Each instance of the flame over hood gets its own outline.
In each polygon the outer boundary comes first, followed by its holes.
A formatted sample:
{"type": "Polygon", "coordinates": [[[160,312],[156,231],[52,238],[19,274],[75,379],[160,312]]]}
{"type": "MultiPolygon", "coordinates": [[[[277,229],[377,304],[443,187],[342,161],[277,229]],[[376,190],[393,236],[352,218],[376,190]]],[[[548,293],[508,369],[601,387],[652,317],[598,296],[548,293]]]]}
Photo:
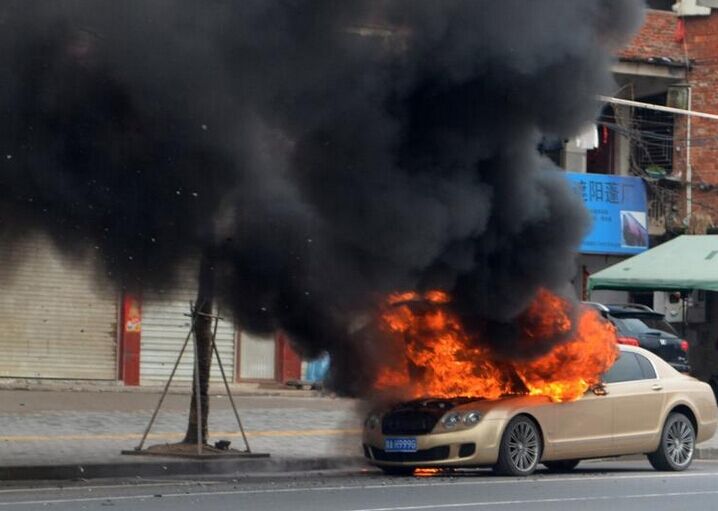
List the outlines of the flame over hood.
{"type": "Polygon", "coordinates": [[[563,336],[566,340],[549,348],[546,352],[530,360],[518,360],[497,355],[484,339],[469,337],[458,319],[448,308],[450,297],[441,291],[431,291],[422,295],[412,292],[391,295],[383,307],[381,317],[382,327],[389,335],[396,358],[381,369],[375,381],[376,391],[398,393],[407,398],[426,396],[443,397],[468,396],[495,399],[508,394],[544,395],[555,401],[577,400],[615,361],[617,354],[615,328],[593,310],[581,306],[574,322],[571,318],[570,302],[546,290],[540,290],[531,305],[518,320],[520,331],[519,343],[531,348],[530,344],[563,336]]]}

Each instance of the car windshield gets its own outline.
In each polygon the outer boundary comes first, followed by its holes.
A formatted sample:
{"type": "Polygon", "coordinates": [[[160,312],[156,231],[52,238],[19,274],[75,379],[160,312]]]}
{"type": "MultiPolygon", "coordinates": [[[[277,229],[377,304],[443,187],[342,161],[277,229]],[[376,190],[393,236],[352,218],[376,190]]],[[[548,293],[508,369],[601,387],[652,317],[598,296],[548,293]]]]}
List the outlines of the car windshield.
{"type": "Polygon", "coordinates": [[[638,334],[644,333],[655,330],[658,330],[672,334],[677,336],[677,333],[669,323],[660,317],[645,316],[640,318],[634,317],[629,317],[615,318],[618,325],[621,330],[638,334]]]}

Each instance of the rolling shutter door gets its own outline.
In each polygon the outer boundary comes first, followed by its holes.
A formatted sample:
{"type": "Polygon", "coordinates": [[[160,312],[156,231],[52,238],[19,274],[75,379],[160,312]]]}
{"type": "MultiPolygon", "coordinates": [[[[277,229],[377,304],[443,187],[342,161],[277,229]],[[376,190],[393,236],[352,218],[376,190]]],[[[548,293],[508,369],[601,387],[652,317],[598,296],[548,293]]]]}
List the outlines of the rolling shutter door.
{"type": "Polygon", "coordinates": [[[109,282],[96,282],[97,273],[91,264],[72,263],[62,257],[46,237],[33,237],[14,245],[9,249],[0,250],[0,264],[4,272],[0,278],[0,377],[116,380],[117,324],[117,310],[118,296],[109,282]]]}
{"type": "MultiPolygon", "coordinates": [[[[181,279],[183,284],[180,289],[162,293],[147,294],[143,300],[140,363],[140,384],[155,384],[167,381],[189,330],[192,319],[184,315],[190,313],[189,305],[196,297],[196,285],[190,276],[181,279]]],[[[219,323],[216,340],[225,372],[230,383],[234,381],[235,342],[234,327],[231,321],[224,320],[219,323]]],[[[191,382],[194,368],[193,337],[188,344],[179,366],[173,382],[191,382]]],[[[213,354],[211,372],[211,382],[221,382],[221,373],[213,354]]]]}
{"type": "Polygon", "coordinates": [[[257,379],[264,380],[272,380],[276,379],[276,339],[272,336],[258,336],[250,334],[246,332],[242,332],[240,338],[240,378],[251,380],[257,379]]]}

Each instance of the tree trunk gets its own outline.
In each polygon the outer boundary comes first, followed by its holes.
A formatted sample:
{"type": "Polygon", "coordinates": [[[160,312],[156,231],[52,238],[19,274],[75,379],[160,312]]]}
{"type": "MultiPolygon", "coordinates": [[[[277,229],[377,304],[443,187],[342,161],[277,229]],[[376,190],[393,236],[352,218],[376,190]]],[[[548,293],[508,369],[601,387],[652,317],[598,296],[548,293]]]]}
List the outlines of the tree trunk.
{"type": "MultiPolygon", "coordinates": [[[[199,315],[195,319],[195,333],[198,351],[198,363],[195,367],[195,371],[199,368],[199,389],[201,400],[201,444],[207,444],[208,432],[207,422],[209,411],[209,399],[208,392],[212,354],[212,331],[213,321],[210,317],[199,315]]],[[[211,258],[206,252],[201,259],[198,278],[198,291],[196,301],[196,312],[204,314],[212,314],[214,297],[214,271],[211,258]]],[[[187,431],[183,442],[196,444],[198,438],[197,397],[197,389],[193,378],[192,394],[187,431]]]]}

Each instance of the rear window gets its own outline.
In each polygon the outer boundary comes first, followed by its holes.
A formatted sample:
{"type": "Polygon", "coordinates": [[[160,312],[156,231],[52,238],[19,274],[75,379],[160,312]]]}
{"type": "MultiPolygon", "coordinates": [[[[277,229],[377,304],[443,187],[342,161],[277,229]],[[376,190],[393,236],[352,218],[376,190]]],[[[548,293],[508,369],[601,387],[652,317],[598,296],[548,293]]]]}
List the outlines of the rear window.
{"type": "Polygon", "coordinates": [[[635,354],[642,371],[643,375],[645,379],[653,379],[657,378],[657,376],[654,368],[650,361],[645,357],[639,354],[635,354]]]}
{"type": "Polygon", "coordinates": [[[660,317],[652,317],[648,316],[639,318],[633,317],[614,317],[613,319],[620,331],[629,333],[640,334],[648,332],[652,330],[658,330],[672,334],[677,336],[677,333],[669,323],[660,317]]]}

